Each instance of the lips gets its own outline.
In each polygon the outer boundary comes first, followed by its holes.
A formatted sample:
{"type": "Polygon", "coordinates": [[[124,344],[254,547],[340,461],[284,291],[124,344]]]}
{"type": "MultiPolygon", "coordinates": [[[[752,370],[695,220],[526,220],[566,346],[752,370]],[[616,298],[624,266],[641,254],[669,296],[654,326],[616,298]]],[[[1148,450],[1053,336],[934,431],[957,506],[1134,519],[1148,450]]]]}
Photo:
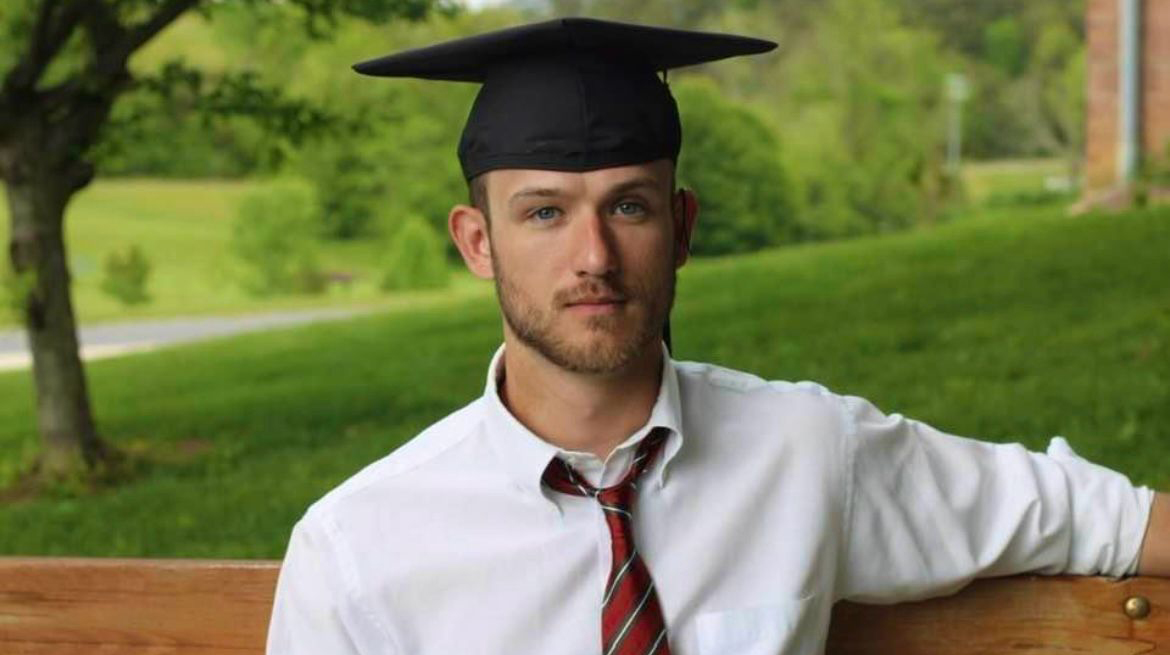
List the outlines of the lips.
{"type": "Polygon", "coordinates": [[[558,292],[554,299],[558,306],[566,308],[579,307],[591,307],[600,308],[625,304],[630,301],[631,295],[626,290],[615,284],[605,284],[598,280],[583,284],[558,292]]]}
{"type": "Polygon", "coordinates": [[[614,297],[591,297],[579,299],[566,303],[567,306],[586,305],[597,305],[618,304],[626,302],[626,298],[614,297]]]}

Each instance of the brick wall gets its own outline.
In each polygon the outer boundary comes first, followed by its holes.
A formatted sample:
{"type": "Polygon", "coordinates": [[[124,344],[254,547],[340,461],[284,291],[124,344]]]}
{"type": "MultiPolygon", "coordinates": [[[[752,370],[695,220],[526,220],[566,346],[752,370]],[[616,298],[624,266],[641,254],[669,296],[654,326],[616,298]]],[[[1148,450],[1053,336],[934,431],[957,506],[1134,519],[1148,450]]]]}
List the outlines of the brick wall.
{"type": "MultiPolygon", "coordinates": [[[[1086,0],[1086,80],[1087,90],[1085,170],[1086,197],[1116,188],[1119,184],[1117,159],[1120,124],[1118,99],[1119,91],[1119,0],[1086,0]]],[[[1143,0],[1140,69],[1139,141],[1144,155],[1164,155],[1170,139],[1170,0],[1143,0]]]]}
{"type": "Polygon", "coordinates": [[[1143,152],[1153,156],[1165,157],[1170,143],[1170,0],[1144,0],[1143,40],[1144,50],[1141,64],[1144,76],[1141,119],[1143,152]]]}
{"type": "Polygon", "coordinates": [[[1090,193],[1113,187],[1117,178],[1116,145],[1119,133],[1118,98],[1119,76],[1118,37],[1119,23],[1118,0],[1086,0],[1086,145],[1085,160],[1086,192],[1090,193]]]}

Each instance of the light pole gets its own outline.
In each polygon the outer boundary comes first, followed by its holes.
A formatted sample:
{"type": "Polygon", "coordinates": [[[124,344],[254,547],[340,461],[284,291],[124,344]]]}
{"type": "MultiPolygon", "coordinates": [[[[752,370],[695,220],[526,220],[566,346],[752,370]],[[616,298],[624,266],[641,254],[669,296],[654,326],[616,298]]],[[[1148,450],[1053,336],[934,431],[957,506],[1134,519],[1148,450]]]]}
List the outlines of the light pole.
{"type": "Polygon", "coordinates": [[[948,174],[952,179],[957,180],[960,173],[961,151],[962,103],[966,101],[971,93],[966,77],[961,73],[953,72],[946,75],[944,85],[949,107],[948,116],[948,130],[946,154],[946,169],[948,174]]]}

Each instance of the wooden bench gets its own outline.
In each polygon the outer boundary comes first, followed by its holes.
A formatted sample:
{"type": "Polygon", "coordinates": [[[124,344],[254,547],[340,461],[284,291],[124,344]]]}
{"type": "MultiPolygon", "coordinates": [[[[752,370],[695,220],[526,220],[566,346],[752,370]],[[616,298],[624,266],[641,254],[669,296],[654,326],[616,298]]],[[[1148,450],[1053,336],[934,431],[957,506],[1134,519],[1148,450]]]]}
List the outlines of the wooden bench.
{"type": "MultiPolygon", "coordinates": [[[[0,557],[0,655],[239,655],[262,653],[279,562],[140,559],[26,558],[0,557]]],[[[1098,578],[1021,576],[977,581],[955,596],[893,606],[872,606],[841,603],[835,608],[828,649],[832,655],[893,654],[900,655],[1085,654],[1104,655],[1170,653],[1170,579],[1134,578],[1116,582],[1098,578]],[[1142,615],[1140,598],[1148,602],[1148,614],[1142,615]]]]}

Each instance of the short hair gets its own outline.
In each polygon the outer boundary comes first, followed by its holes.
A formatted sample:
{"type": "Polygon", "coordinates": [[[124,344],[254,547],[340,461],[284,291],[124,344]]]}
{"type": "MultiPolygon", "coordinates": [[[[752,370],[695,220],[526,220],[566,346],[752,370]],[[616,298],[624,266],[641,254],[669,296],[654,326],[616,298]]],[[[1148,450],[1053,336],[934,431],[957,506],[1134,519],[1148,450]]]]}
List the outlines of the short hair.
{"type": "Polygon", "coordinates": [[[470,204],[481,212],[490,224],[490,217],[488,197],[486,181],[486,173],[482,173],[468,180],[469,200],[470,204]]]}

